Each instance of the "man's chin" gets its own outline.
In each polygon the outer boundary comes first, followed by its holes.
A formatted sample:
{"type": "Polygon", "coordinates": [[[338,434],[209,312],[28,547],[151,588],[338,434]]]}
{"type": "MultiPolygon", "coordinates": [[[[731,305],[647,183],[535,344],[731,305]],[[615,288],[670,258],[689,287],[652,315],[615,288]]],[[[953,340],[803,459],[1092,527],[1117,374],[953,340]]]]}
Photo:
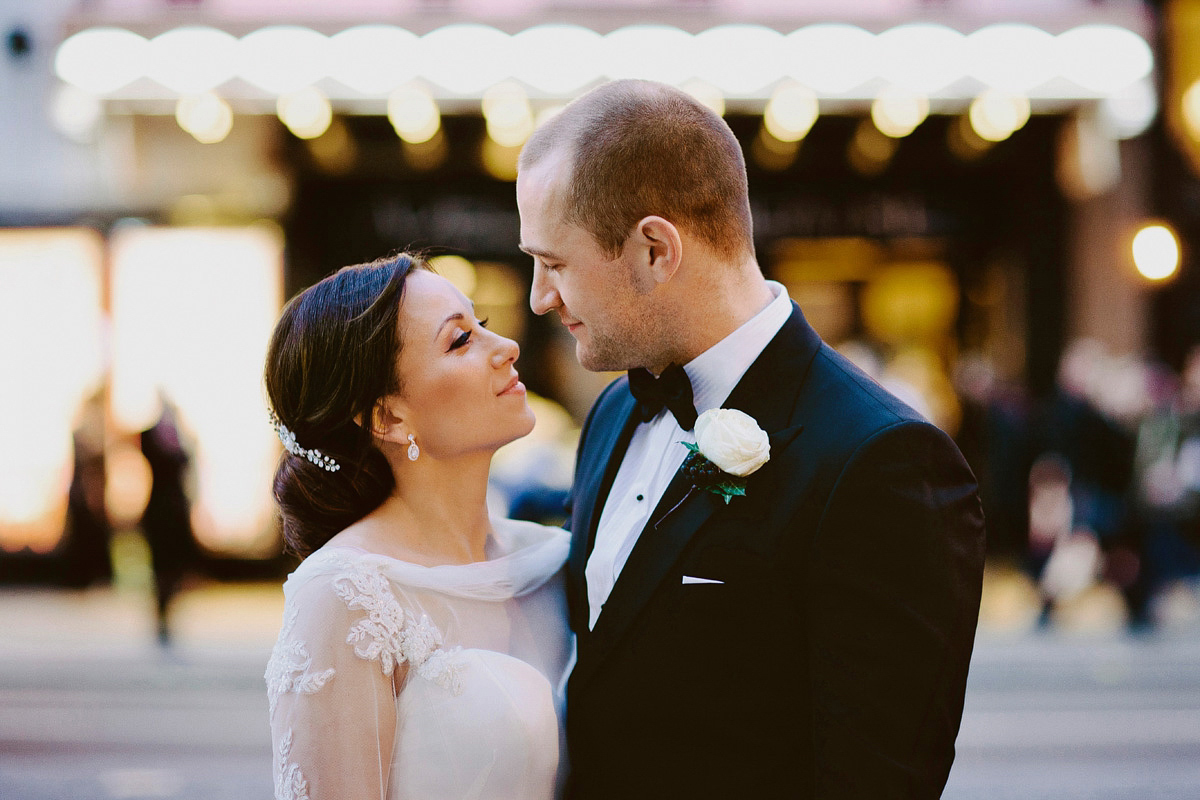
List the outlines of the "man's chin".
{"type": "Polygon", "coordinates": [[[622,368],[612,366],[613,360],[586,348],[582,342],[577,341],[576,346],[576,354],[577,360],[583,368],[589,371],[596,372],[618,371],[622,368]]]}

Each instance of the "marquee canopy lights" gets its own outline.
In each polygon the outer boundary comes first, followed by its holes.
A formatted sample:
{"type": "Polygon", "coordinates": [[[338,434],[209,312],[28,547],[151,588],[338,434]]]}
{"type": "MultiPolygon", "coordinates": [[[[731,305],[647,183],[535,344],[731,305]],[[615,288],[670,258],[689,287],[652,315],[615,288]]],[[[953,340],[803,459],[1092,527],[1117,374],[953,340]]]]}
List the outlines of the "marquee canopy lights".
{"type": "Polygon", "coordinates": [[[359,25],[330,36],[296,25],[267,26],[237,39],[215,28],[189,25],[149,38],[114,26],[84,29],[63,41],[56,55],[56,72],[65,81],[90,92],[116,99],[149,100],[216,89],[247,97],[288,94],[318,83],[332,100],[383,99],[408,80],[423,79],[437,98],[480,98],[487,89],[506,80],[520,81],[534,98],[564,98],[607,78],[642,77],[678,84],[697,78],[719,88],[729,99],[766,102],[779,82],[790,79],[812,89],[819,97],[871,101],[885,84],[940,100],[969,100],[987,88],[1027,94],[1034,100],[1098,100],[1149,77],[1155,62],[1146,40],[1127,28],[1106,24],[1083,24],[1055,36],[1028,24],[997,23],[966,34],[937,23],[909,23],[875,34],[846,24],[815,24],[786,34],[752,23],[723,25],[694,34],[666,25],[631,25],[603,34],[575,25],[538,25],[511,35],[491,26],[459,23],[419,35],[392,25],[359,25]]]}
{"type": "MultiPolygon", "coordinates": [[[[330,35],[297,25],[270,25],[238,38],[216,28],[192,25],[174,28],[148,39],[124,28],[96,27],[77,32],[59,45],[55,70],[67,85],[95,97],[154,114],[197,97],[221,96],[247,113],[277,113],[297,135],[306,138],[325,130],[332,112],[387,114],[401,137],[415,144],[436,134],[440,112],[471,109],[501,86],[528,99],[486,114],[493,139],[513,147],[526,137],[530,119],[545,107],[560,103],[605,79],[646,78],[681,86],[721,113],[728,107],[770,115],[769,128],[782,142],[802,138],[819,113],[871,113],[878,127],[890,136],[905,136],[930,113],[962,113],[974,104],[972,122],[990,141],[1007,137],[1031,112],[1060,110],[1067,104],[1097,102],[1113,138],[1127,138],[1143,132],[1158,111],[1151,81],[1155,58],[1145,39],[1129,29],[1110,24],[1084,24],[1055,35],[1026,23],[995,23],[966,34],[940,23],[905,23],[875,34],[850,24],[816,23],[787,33],[757,24],[724,24],[694,34],[666,24],[634,24],[604,34],[573,24],[540,24],[513,34],[479,23],[455,23],[419,35],[394,25],[358,25],[330,35]],[[1013,119],[995,124],[996,113],[1013,119]]],[[[219,141],[229,130],[222,124],[195,136],[202,141],[219,141]]]]}

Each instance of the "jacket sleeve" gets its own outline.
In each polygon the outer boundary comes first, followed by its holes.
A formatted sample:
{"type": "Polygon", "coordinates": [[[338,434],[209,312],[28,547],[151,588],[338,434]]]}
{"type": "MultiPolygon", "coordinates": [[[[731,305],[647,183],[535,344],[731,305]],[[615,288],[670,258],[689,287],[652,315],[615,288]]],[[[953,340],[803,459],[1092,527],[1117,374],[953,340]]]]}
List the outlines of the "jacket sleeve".
{"type": "MultiPolygon", "coordinates": [[[[276,800],[307,798],[311,800],[382,800],[386,798],[396,726],[395,686],[406,669],[384,650],[372,649],[372,635],[383,631],[361,631],[364,611],[352,609],[347,592],[328,576],[320,576],[303,585],[287,603],[283,628],[268,667],[267,678],[273,751],[273,771],[276,800]]],[[[375,616],[386,621],[387,609],[375,616]]]]}
{"type": "Polygon", "coordinates": [[[833,487],[813,545],[808,598],[809,653],[813,699],[814,797],[826,800],[841,798],[938,798],[953,760],[979,606],[984,548],[984,527],[974,478],[950,438],[924,422],[901,422],[874,435],[856,450],[833,487]]]}

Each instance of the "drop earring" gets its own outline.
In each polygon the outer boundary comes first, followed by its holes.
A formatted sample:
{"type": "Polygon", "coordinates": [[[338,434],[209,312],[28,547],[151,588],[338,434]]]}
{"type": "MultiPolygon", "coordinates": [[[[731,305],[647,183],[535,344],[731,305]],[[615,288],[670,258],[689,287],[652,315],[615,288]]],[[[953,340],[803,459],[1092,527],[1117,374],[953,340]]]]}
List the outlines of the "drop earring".
{"type": "Polygon", "coordinates": [[[415,462],[418,458],[420,454],[419,448],[415,441],[415,438],[413,434],[408,435],[409,446],[407,452],[408,459],[415,462]]]}

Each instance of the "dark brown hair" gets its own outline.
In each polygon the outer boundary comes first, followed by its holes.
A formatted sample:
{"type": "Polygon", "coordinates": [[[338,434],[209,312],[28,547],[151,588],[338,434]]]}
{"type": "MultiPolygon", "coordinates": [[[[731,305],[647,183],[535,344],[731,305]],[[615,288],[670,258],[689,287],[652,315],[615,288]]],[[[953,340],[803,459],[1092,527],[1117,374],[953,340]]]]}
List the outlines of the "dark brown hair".
{"type": "Polygon", "coordinates": [[[734,259],[753,254],[753,236],[745,163],[741,147],[724,119],[686,93],[664,84],[634,80],[609,82],[578,98],[536,130],[520,153],[519,168],[531,168],[548,154],[561,150],[569,156],[571,167],[565,213],[567,221],[586,229],[607,253],[616,256],[637,222],[648,215],[660,215],[706,242],[718,252],[734,259]]]}
{"type": "Polygon", "coordinates": [[[416,256],[403,254],[341,269],[293,297],[284,308],[270,340],[265,369],[266,389],[272,412],[290,430],[301,448],[318,450],[337,461],[341,468],[332,472],[285,450],[274,477],[273,494],[281,514],[286,548],[304,557],[328,541],[332,536],[381,505],[394,489],[394,479],[389,463],[374,443],[369,423],[377,400],[401,390],[396,368],[401,345],[397,321],[406,278],[411,270],[425,266],[416,256]]]}

